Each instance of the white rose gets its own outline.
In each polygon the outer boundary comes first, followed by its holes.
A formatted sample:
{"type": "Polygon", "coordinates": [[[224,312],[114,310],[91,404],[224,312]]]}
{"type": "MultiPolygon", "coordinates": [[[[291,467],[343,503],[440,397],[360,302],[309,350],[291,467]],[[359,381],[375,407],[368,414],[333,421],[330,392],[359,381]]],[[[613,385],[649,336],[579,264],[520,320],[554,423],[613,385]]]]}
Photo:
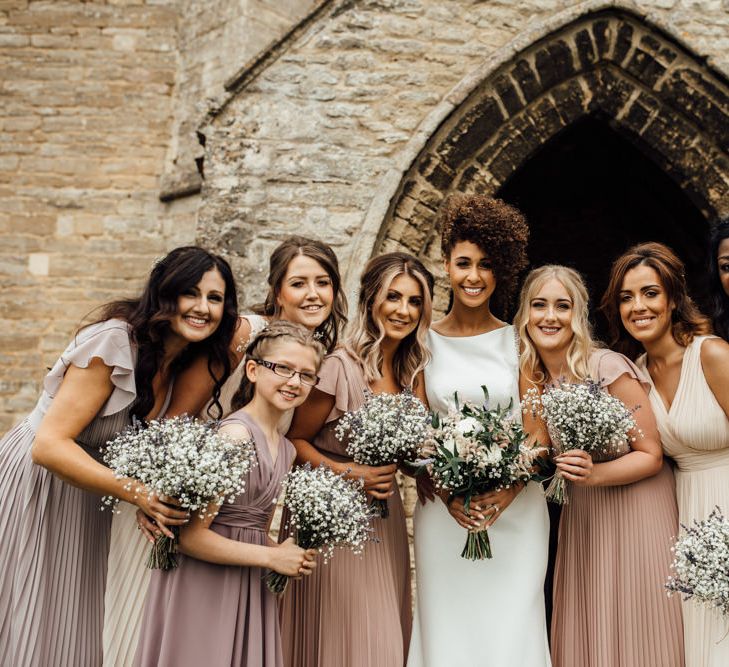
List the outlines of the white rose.
{"type": "Polygon", "coordinates": [[[482,426],[474,417],[466,417],[458,422],[455,427],[455,429],[459,434],[464,435],[471,433],[471,434],[475,435],[484,430],[482,426]]]}

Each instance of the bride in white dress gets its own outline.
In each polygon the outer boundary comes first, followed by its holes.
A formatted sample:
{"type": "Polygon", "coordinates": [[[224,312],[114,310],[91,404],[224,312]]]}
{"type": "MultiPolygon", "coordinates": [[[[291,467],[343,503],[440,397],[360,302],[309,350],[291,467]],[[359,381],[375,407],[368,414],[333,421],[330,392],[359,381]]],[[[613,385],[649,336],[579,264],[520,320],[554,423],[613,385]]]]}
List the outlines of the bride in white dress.
{"type": "MultiPolygon", "coordinates": [[[[533,482],[525,487],[514,488],[474,499],[470,517],[464,514],[462,500],[457,498],[448,505],[440,499],[416,507],[414,529],[417,601],[407,667],[550,667],[543,588],[548,556],[549,520],[542,488],[533,482]],[[468,525],[488,525],[493,559],[470,561],[460,556],[468,525]]],[[[454,403],[454,391],[462,400],[483,402],[482,384],[487,386],[492,406],[513,404],[519,415],[518,352],[514,328],[493,316],[489,305],[504,306],[515,289],[517,275],[526,263],[525,247],[529,232],[521,213],[501,201],[478,195],[454,197],[447,203],[441,221],[443,254],[453,293],[453,307],[446,316],[432,327],[428,340],[433,359],[424,374],[430,408],[444,414],[454,403]]]]}

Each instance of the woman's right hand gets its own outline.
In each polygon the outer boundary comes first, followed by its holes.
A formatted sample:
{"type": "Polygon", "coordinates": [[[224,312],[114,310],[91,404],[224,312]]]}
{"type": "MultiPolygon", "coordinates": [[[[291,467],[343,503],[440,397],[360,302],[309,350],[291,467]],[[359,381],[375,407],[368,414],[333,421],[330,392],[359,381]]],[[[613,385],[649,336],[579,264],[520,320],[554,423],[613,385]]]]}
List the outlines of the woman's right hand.
{"type": "Polygon", "coordinates": [[[371,466],[352,463],[347,465],[348,471],[348,477],[358,479],[363,479],[365,492],[373,498],[380,500],[385,500],[392,495],[397,465],[393,464],[384,466],[371,466]]]}
{"type": "Polygon", "coordinates": [[[271,569],[281,574],[291,577],[308,576],[316,566],[316,550],[312,549],[305,550],[297,545],[291,536],[283,542],[272,548],[273,552],[271,562],[271,569]]]}
{"type": "Polygon", "coordinates": [[[479,503],[480,496],[474,496],[471,500],[468,515],[465,510],[464,496],[457,496],[449,500],[447,490],[441,496],[449,512],[454,519],[459,525],[467,530],[471,531],[480,529],[487,517],[482,511],[482,507],[479,503]]]}
{"type": "Polygon", "coordinates": [[[180,509],[178,501],[173,498],[164,495],[159,496],[155,493],[149,494],[145,488],[141,486],[135,490],[136,494],[134,502],[149,520],[153,521],[162,533],[172,539],[174,535],[168,526],[180,526],[188,523],[190,516],[186,510],[180,509]]]}

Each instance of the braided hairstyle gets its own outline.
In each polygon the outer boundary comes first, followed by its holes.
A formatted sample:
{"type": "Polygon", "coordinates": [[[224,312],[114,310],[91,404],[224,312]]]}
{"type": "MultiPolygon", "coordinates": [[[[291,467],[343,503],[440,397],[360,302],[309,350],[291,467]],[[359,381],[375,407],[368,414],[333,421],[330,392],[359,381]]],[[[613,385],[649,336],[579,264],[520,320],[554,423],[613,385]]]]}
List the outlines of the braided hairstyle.
{"type": "MultiPolygon", "coordinates": [[[[317,333],[313,332],[298,324],[283,320],[275,320],[270,323],[259,333],[251,339],[246,348],[244,364],[253,359],[260,359],[272,353],[276,346],[282,342],[294,342],[313,349],[316,354],[316,365],[318,370],[326,353],[326,349],[319,339],[317,333]]],[[[238,389],[232,399],[231,406],[234,411],[239,409],[250,402],[253,398],[255,387],[244,372],[238,389]]]]}

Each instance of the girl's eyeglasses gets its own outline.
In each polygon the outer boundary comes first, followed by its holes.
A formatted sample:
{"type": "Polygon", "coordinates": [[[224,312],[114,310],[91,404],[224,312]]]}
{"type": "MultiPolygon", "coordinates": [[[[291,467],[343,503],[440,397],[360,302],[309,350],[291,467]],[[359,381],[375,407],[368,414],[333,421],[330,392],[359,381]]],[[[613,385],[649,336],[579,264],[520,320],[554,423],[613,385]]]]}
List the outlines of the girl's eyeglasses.
{"type": "Polygon", "coordinates": [[[300,380],[304,385],[315,386],[319,381],[319,377],[315,374],[304,371],[298,371],[284,364],[277,363],[268,361],[263,359],[253,358],[256,363],[263,366],[268,369],[273,371],[277,375],[289,379],[293,378],[298,373],[300,380]]]}

